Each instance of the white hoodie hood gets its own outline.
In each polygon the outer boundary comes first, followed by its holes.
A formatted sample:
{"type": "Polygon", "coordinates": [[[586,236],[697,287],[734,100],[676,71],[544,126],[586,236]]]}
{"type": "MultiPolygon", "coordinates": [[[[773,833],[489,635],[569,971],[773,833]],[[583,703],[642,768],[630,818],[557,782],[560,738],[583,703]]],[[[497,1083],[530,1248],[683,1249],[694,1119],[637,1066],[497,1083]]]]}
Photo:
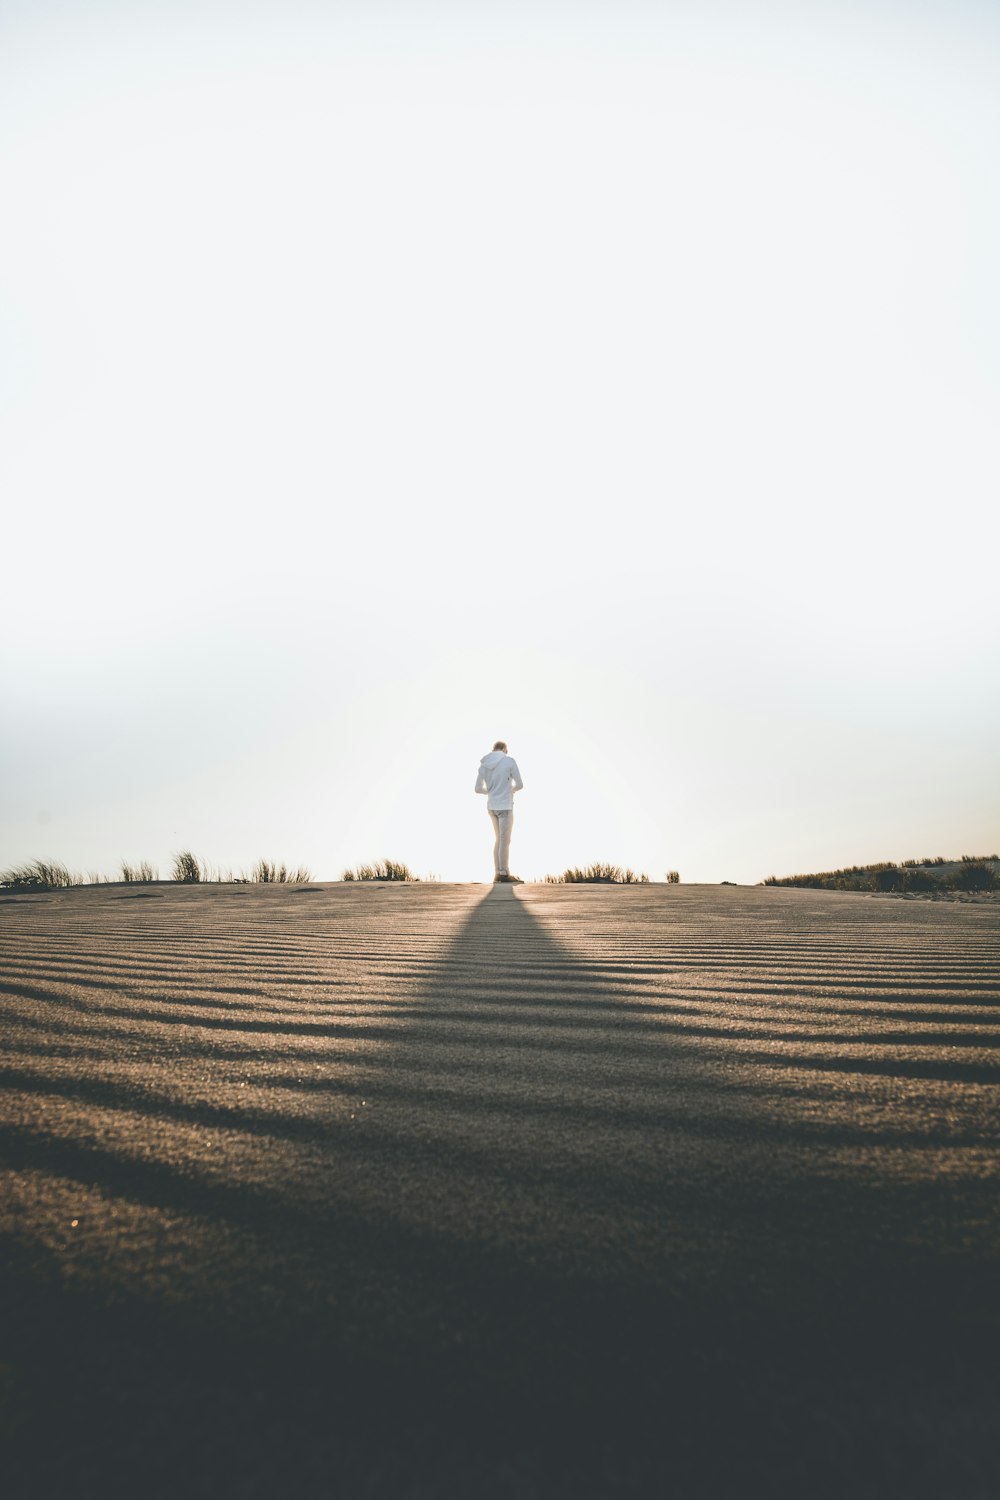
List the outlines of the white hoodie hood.
{"type": "Polygon", "coordinates": [[[501,751],[492,751],[482,758],[476,780],[475,792],[487,795],[489,811],[512,811],[514,793],[522,788],[523,784],[517,764],[513,757],[501,751]]]}

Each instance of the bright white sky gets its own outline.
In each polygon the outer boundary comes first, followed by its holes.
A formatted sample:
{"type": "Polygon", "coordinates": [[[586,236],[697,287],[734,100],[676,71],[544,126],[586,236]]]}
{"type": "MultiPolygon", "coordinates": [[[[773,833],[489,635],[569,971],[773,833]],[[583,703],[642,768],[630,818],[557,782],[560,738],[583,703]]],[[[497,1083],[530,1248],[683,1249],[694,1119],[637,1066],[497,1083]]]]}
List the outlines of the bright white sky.
{"type": "Polygon", "coordinates": [[[0,0],[0,484],[4,500],[0,863],[46,854],[87,871],[189,847],[221,866],[280,857],[334,879],[347,864],[388,855],[449,879],[489,878],[489,823],[472,787],[479,756],[501,735],[522,764],[513,863],[527,877],[602,858],[689,880],[744,880],[868,859],[991,851],[1000,845],[997,518],[1000,465],[1000,8],[967,0],[526,4],[82,3],[0,0]]]}

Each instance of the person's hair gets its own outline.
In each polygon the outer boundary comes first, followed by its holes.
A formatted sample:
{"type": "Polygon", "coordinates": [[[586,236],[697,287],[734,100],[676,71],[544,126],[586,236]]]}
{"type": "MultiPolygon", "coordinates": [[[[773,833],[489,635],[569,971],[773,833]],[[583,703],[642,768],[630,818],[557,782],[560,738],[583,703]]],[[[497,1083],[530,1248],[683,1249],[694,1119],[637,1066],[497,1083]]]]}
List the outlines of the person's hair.
{"type": "Polygon", "coordinates": [[[496,751],[502,751],[506,753],[508,748],[506,742],[499,740],[494,743],[493,750],[496,751]]]}

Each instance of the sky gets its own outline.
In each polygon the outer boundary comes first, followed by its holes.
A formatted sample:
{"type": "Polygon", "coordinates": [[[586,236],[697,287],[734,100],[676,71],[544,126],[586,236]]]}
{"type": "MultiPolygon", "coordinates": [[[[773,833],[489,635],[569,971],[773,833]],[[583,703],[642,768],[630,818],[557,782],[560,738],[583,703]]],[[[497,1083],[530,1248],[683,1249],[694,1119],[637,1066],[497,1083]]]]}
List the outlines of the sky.
{"type": "Polygon", "coordinates": [[[40,856],[113,875],[121,860],[150,859],[165,874],[182,847],[225,869],[276,857],[333,880],[350,864],[389,856],[439,879],[490,879],[491,833],[474,777],[480,756],[503,737],[521,766],[512,863],[528,879],[600,859],[687,881],[739,881],[881,859],[994,852],[1000,845],[1000,617],[997,582],[1000,457],[1000,8],[967,0],[759,0],[404,3],[85,3],[0,3],[0,492],[5,510],[0,570],[0,865],[40,856]]]}

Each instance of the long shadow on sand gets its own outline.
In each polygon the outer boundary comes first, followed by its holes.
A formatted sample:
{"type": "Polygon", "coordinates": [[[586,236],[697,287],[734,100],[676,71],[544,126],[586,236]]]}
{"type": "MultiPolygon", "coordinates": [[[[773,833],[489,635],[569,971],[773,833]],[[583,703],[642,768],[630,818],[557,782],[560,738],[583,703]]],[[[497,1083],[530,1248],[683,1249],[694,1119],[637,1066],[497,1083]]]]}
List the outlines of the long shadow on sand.
{"type": "MultiPolygon", "coordinates": [[[[967,1087],[981,1081],[957,1061],[928,1059],[929,1075],[821,1051],[804,1015],[778,1037],[736,1013],[718,1022],[679,985],[655,987],[633,962],[570,953],[512,890],[495,890],[475,906],[444,953],[427,961],[401,1007],[370,1021],[343,1012],[318,970],[298,974],[299,999],[220,1016],[220,988],[184,998],[159,1084],[132,1083],[72,1062],[120,1044],[120,1022],[163,1025],[164,1007],[109,990],[99,1009],[72,998],[52,1023],[26,1013],[6,1086],[52,1100],[52,1122],[9,1123],[0,1141],[4,1162],[32,1182],[76,1183],[94,1224],[92,1254],[76,1260],[71,1280],[56,1230],[9,1242],[12,1493],[37,1493],[72,1480],[76,1494],[467,1496],[845,1494],[866,1474],[869,1494],[977,1495],[996,1473],[990,1422],[998,1387],[991,1353],[1000,1320],[991,1276],[996,1212],[990,1180],[913,1170],[921,1154],[971,1143],[977,1132],[946,1111],[926,1128],[879,1126],[850,1106],[873,1073],[967,1087]],[[258,1058],[265,1044],[268,1073],[239,1100],[213,1097],[199,1070],[258,1058]],[[756,1074],[757,1063],[798,1068],[815,1069],[787,1088],[756,1074]],[[66,1064],[39,1074],[41,1057],[66,1064]]],[[[28,1211],[48,1223],[43,1186],[28,1211]]]]}

